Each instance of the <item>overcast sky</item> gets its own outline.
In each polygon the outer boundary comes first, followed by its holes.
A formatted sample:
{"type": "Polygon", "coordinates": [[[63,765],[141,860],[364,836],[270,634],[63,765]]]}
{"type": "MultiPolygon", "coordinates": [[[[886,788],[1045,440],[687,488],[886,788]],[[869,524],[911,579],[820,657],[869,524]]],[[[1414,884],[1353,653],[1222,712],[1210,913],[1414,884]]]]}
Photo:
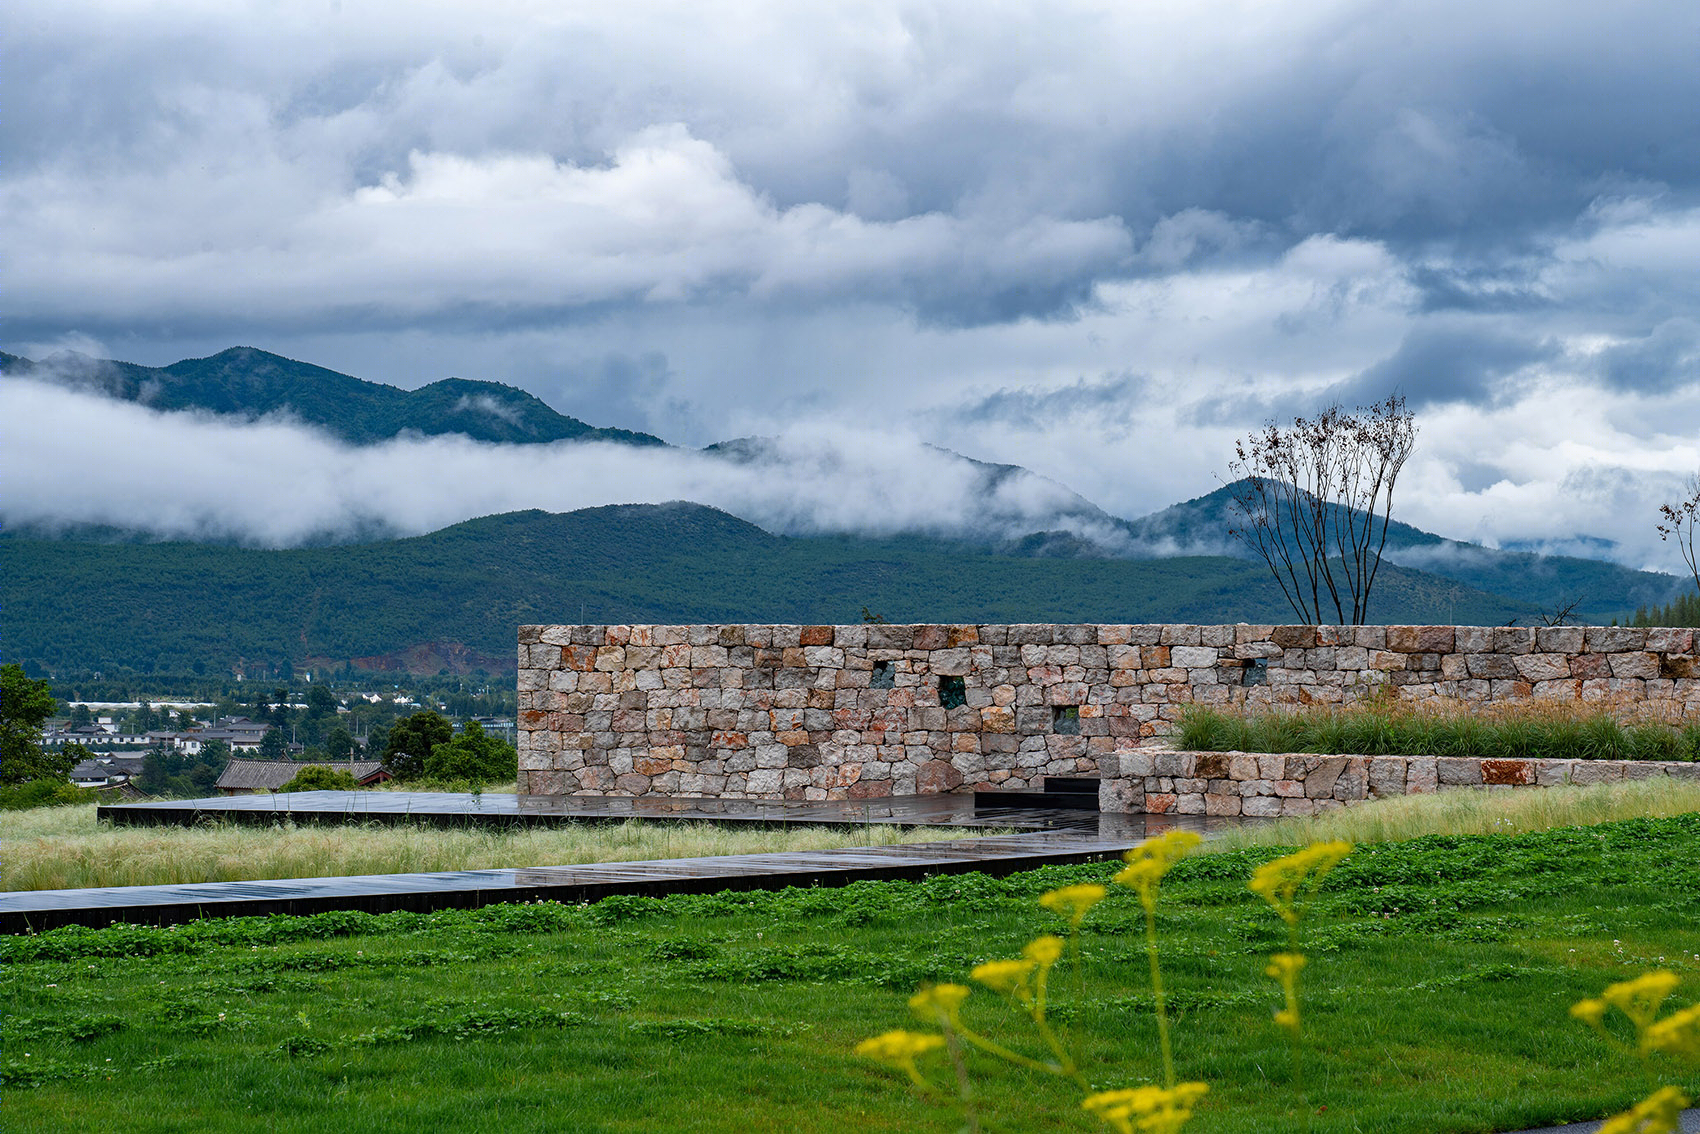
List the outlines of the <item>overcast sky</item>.
{"type": "MultiPolygon", "coordinates": [[[[62,347],[156,365],[245,344],[408,388],[449,375],[510,382],[593,424],[644,429],[689,446],[752,433],[839,438],[902,483],[933,474],[919,442],[1030,467],[1121,515],[1134,516],[1217,487],[1235,437],[1271,418],[1403,393],[1420,412],[1419,450],[1399,488],[1401,517],[1448,536],[1492,542],[1611,537],[1627,562],[1681,568],[1652,532],[1657,509],[1700,464],[1700,12],[1694,3],[1225,2],[1076,4],[685,3],[275,4],[15,2],[9,7],[0,214],[6,230],[5,348],[38,358],[62,347]]],[[[7,513],[43,513],[123,487],[142,520],[207,483],[191,462],[160,471],[155,426],[199,431],[167,452],[226,444],[206,421],[155,423],[61,455],[60,476],[19,476],[20,461],[51,459],[16,442],[88,408],[7,385],[7,513]]],[[[451,513],[563,501],[494,464],[504,492],[464,492],[401,446],[361,475],[439,496],[451,513]]],[[[646,498],[700,482],[580,456],[585,503],[646,498]]],[[[222,474],[230,511],[290,485],[292,461],[281,454],[222,474]]],[[[844,508],[845,524],[889,504],[890,492],[844,508]]]]}

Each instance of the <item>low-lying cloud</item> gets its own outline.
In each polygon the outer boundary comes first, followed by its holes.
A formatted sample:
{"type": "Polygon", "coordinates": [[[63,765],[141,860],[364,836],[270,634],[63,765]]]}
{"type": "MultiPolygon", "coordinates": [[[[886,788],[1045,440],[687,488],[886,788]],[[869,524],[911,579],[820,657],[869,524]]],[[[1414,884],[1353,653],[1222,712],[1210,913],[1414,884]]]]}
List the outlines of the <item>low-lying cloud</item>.
{"type": "Polygon", "coordinates": [[[167,413],[24,379],[8,378],[0,388],[7,471],[6,521],[39,526],[112,525],[165,538],[227,539],[274,548],[379,531],[402,536],[431,531],[471,517],[529,508],[564,511],[609,504],[686,500],[720,508],[780,534],[922,533],[946,537],[1010,539],[1057,526],[1126,551],[1128,539],[1097,510],[1064,487],[1026,471],[998,470],[887,431],[803,427],[744,456],[600,443],[490,445],[455,436],[406,437],[367,447],[348,446],[296,422],[274,417],[251,423],[201,413],[167,413]],[[50,420],[76,424],[63,430],[39,427],[50,420]]]}

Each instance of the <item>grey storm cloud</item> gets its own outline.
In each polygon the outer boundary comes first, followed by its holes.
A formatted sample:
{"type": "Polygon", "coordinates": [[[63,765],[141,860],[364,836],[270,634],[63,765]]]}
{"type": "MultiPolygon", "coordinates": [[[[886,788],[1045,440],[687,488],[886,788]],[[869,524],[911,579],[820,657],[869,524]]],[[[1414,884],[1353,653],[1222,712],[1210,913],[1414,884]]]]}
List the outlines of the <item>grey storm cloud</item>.
{"type": "Polygon", "coordinates": [[[1404,397],[1409,405],[1418,408],[1445,401],[1484,402],[1503,397],[1505,381],[1526,368],[1553,358],[1560,352],[1554,343],[1530,338],[1495,325],[1434,323],[1418,327],[1409,333],[1391,356],[1369,367],[1349,381],[1329,391],[1333,399],[1346,406],[1367,405],[1397,394],[1404,397]]]}
{"type": "MultiPolygon", "coordinates": [[[[1693,65],[1700,10],[1663,0],[1603,4],[1457,0],[1402,6],[1363,1],[981,4],[969,0],[550,4],[515,1],[309,4],[20,0],[9,8],[0,218],[7,230],[7,349],[40,358],[62,347],[156,366],[245,343],[404,387],[454,374],[516,384],[593,423],[648,429],[688,445],[745,435],[832,435],[847,422],[1030,468],[1127,517],[1211,490],[1236,433],[1262,420],[1403,391],[1430,421],[1407,479],[1414,516],[1447,535],[1533,539],[1597,529],[1630,556],[1649,554],[1628,501],[1700,466],[1700,388],[1693,318],[1700,305],[1700,69],[1693,65]],[[1611,499],[1567,495],[1567,475],[1620,468],[1628,486],[1611,499]]],[[[19,470],[24,449],[4,460],[10,511],[73,505],[19,470]]],[[[687,461],[653,485],[745,499],[687,461]]],[[[876,509],[810,507],[806,513],[883,531],[876,509]]],[[[561,467],[562,475],[628,475],[606,461],[561,467]]],[[[86,459],[140,468],[123,443],[86,459]]],[[[262,494],[232,474],[232,500],[262,494]]]]}

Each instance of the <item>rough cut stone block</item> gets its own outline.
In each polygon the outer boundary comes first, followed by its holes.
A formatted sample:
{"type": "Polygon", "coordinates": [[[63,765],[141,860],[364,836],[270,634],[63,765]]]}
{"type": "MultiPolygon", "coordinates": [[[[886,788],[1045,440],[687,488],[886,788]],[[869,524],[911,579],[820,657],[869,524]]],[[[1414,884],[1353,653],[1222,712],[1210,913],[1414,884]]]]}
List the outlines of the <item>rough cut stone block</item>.
{"type": "Polygon", "coordinates": [[[1586,631],[1587,650],[1597,653],[1611,653],[1645,649],[1648,631],[1644,629],[1625,627],[1589,627],[1586,631]]]}
{"type": "Polygon", "coordinates": [[[1219,656],[1217,648],[1202,646],[1174,646],[1170,652],[1171,666],[1190,669],[1216,666],[1219,656]]]}
{"type": "Polygon", "coordinates": [[[1487,785],[1523,785],[1535,783],[1536,770],[1534,761],[1522,759],[1487,759],[1481,761],[1481,782],[1487,785]]]}
{"type": "Polygon", "coordinates": [[[1474,785],[1483,783],[1481,761],[1473,758],[1455,757],[1442,757],[1437,759],[1437,771],[1439,783],[1445,785],[1474,785]]]}
{"type": "Polygon", "coordinates": [[[1571,782],[1571,769],[1575,761],[1544,759],[1535,762],[1535,783],[1539,786],[1558,786],[1571,782]]]}
{"type": "Polygon", "coordinates": [[[1332,795],[1336,782],[1348,766],[1348,758],[1343,756],[1321,757],[1317,766],[1312,769],[1305,778],[1305,795],[1312,799],[1327,798],[1332,795]]]}
{"type": "Polygon", "coordinates": [[[1407,762],[1406,794],[1432,793],[1438,790],[1438,757],[1412,757],[1407,762]]]}
{"type": "Polygon", "coordinates": [[[1517,674],[1524,680],[1535,683],[1565,678],[1569,676],[1569,659],[1564,655],[1556,653],[1530,653],[1512,658],[1517,674]]]}
{"type": "Polygon", "coordinates": [[[1693,651],[1694,634],[1693,630],[1680,628],[1653,628],[1648,630],[1645,648],[1651,651],[1672,654],[1687,654],[1693,651]]]}
{"type": "Polygon", "coordinates": [[[1316,626],[1285,625],[1272,627],[1270,633],[1270,640],[1276,645],[1286,649],[1307,649],[1316,647],[1316,626]]]}
{"type": "Polygon", "coordinates": [[[1243,798],[1241,802],[1243,815],[1258,817],[1279,817],[1282,813],[1282,808],[1285,801],[1271,796],[1258,796],[1260,797],[1243,798]]]}
{"type": "Polygon", "coordinates": [[[1145,793],[1142,778],[1102,778],[1099,785],[1099,808],[1102,813],[1121,814],[1137,813],[1145,809],[1145,793]]]}
{"type": "Polygon", "coordinates": [[[1612,676],[1621,679],[1641,679],[1658,678],[1660,674],[1659,657],[1655,654],[1646,652],[1633,651],[1610,654],[1609,662],[1612,676]]]}
{"type": "Polygon", "coordinates": [[[1396,796],[1405,794],[1407,762],[1406,757],[1390,756],[1370,758],[1368,769],[1368,787],[1371,794],[1378,797],[1396,796]]]}
{"type": "Polygon", "coordinates": [[[1203,795],[1205,814],[1220,816],[1236,816],[1241,814],[1242,798],[1236,794],[1222,794],[1211,793],[1203,795]]]}
{"type": "Polygon", "coordinates": [[[1624,762],[1601,760],[1578,760],[1573,762],[1571,769],[1571,783],[1579,785],[1618,782],[1624,779],[1624,762]]]}

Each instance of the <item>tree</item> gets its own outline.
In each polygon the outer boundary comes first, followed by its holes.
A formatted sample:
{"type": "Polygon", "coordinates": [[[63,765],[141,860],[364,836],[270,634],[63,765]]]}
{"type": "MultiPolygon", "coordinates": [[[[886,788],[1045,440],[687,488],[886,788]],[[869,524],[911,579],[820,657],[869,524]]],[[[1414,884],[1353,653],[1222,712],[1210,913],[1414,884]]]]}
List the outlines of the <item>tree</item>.
{"type": "Polygon", "coordinates": [[[40,742],[43,726],[58,706],[47,680],[28,678],[19,664],[10,663],[0,666],[0,783],[17,784],[38,780],[67,781],[73,762],[64,752],[44,748],[40,742]]]}
{"type": "Polygon", "coordinates": [[[438,745],[448,742],[454,736],[452,724],[435,711],[425,710],[397,721],[389,730],[382,760],[385,768],[398,779],[406,780],[416,778],[424,773],[426,760],[438,745]]]}
{"type": "Polygon", "coordinates": [[[424,771],[430,779],[465,780],[481,783],[513,779],[517,777],[517,754],[514,748],[498,737],[486,733],[478,722],[469,720],[461,733],[446,742],[437,744],[426,761],[424,771]]]}
{"type": "Polygon", "coordinates": [[[282,729],[274,725],[262,734],[258,752],[261,759],[278,760],[286,758],[287,752],[287,747],[282,729]]]}
{"type": "Polygon", "coordinates": [[[1700,592],[1700,564],[1695,545],[1697,523],[1700,523],[1700,474],[1696,474],[1688,481],[1689,495],[1674,505],[1668,504],[1661,505],[1660,510],[1663,522],[1656,526],[1662,541],[1675,542],[1695,581],[1697,592],[1700,592]]]}
{"type": "Polygon", "coordinates": [[[1289,429],[1270,423],[1259,432],[1237,441],[1231,469],[1241,488],[1235,502],[1240,514],[1229,532],[1264,560],[1301,622],[1319,625],[1331,611],[1337,624],[1363,624],[1385,546],[1396,480],[1415,443],[1416,423],[1403,398],[1394,395],[1378,405],[1348,412],[1336,405],[1313,418],[1297,418],[1289,429]]]}
{"type": "Polygon", "coordinates": [[[86,703],[80,702],[71,706],[68,723],[70,727],[84,726],[95,723],[93,715],[86,703]]]}
{"type": "Polygon", "coordinates": [[[314,764],[305,766],[289,781],[276,790],[283,792],[330,790],[355,790],[358,785],[351,773],[346,769],[335,769],[322,765],[314,764]]]}
{"type": "Polygon", "coordinates": [[[352,759],[354,744],[352,736],[344,726],[337,724],[330,731],[326,738],[325,745],[327,754],[331,759],[344,761],[352,759]]]}

